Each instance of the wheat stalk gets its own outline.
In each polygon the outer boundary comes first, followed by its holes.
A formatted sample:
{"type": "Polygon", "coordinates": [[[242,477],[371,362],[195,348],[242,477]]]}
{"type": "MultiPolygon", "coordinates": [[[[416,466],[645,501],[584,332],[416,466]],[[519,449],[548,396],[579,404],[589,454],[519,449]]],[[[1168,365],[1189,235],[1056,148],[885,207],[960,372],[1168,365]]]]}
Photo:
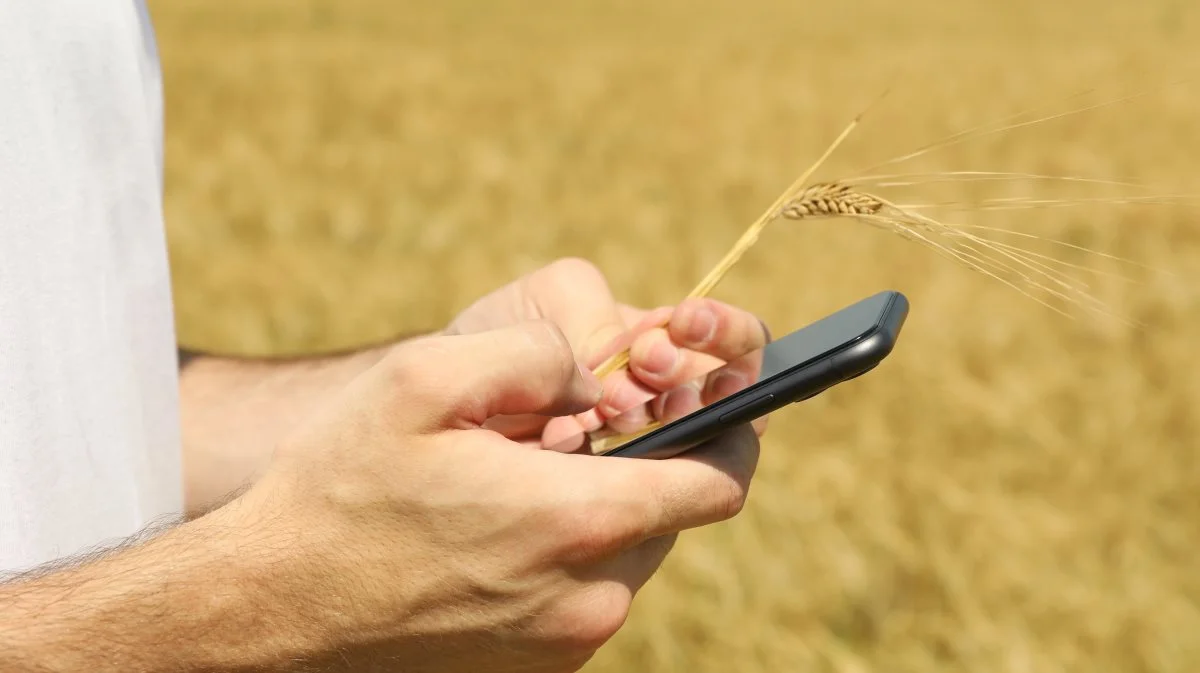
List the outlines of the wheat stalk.
{"type": "MultiPolygon", "coordinates": [[[[853,189],[849,186],[834,182],[816,184],[801,188],[791,200],[778,199],[783,202],[751,226],[725,257],[688,296],[701,297],[711,292],[745,252],[756,242],[758,234],[769,223],[780,217],[793,220],[839,216],[885,216],[890,212],[898,216],[905,215],[900,209],[879,197],[853,189]]],[[[637,432],[613,436],[591,435],[590,447],[593,454],[599,454],[657,428],[661,423],[652,422],[637,432]]],[[[630,354],[627,350],[612,357],[594,371],[600,378],[627,366],[630,354]]]]}
{"type": "MultiPolygon", "coordinates": [[[[944,204],[901,205],[859,188],[863,185],[891,186],[916,184],[915,178],[927,178],[922,182],[1029,179],[1129,186],[1140,186],[1133,183],[1075,177],[988,171],[955,171],[927,174],[864,175],[867,171],[898,163],[968,139],[1024,127],[1126,101],[1148,93],[1144,92],[1024,121],[1015,122],[1024,112],[999,121],[1007,125],[992,129],[987,124],[963,131],[842,179],[808,184],[811,177],[855,128],[867,110],[859,114],[828,147],[823,154],[750,225],[732,247],[686,297],[706,297],[756,242],[766,226],[779,219],[853,218],[929,247],[940,255],[1005,284],[1037,302],[1063,315],[1070,315],[1025,288],[1029,286],[1071,304],[1080,305],[1127,322],[1132,322],[1113,313],[1104,303],[1092,295],[1087,284],[1071,276],[1067,269],[1107,274],[1007,243],[996,241],[968,231],[994,229],[977,225],[951,225],[918,212],[944,204]]],[[[1180,205],[1180,200],[1196,197],[1167,195],[1106,199],[1047,200],[1021,197],[984,202],[978,210],[1053,207],[1087,203],[1154,203],[1180,205]]],[[[612,436],[591,433],[591,452],[600,453],[659,426],[656,422],[632,434],[612,436]]],[[[629,366],[629,349],[610,357],[592,371],[601,378],[629,366]]],[[[1051,242],[1129,264],[1137,263],[1081,247],[1047,239],[1051,242]]],[[[1035,239],[1040,237],[1014,232],[1004,233],[1035,239]]]]}
{"type": "MultiPolygon", "coordinates": [[[[875,195],[855,190],[850,186],[836,182],[814,184],[802,188],[789,200],[781,197],[780,203],[749,227],[729,252],[689,294],[688,298],[705,297],[712,291],[740,259],[743,254],[755,244],[760,233],[769,224],[780,217],[793,220],[810,219],[816,217],[855,216],[873,216],[890,214],[896,217],[907,218],[911,216],[900,208],[875,195]]],[[[629,352],[626,350],[611,357],[593,371],[597,376],[603,377],[621,369],[628,365],[629,352]]]]}
{"type": "MultiPolygon", "coordinates": [[[[713,290],[746,251],[757,241],[758,235],[768,224],[779,218],[802,220],[820,217],[840,217],[879,218],[866,220],[874,224],[893,218],[902,222],[912,217],[904,210],[882,198],[865,192],[855,190],[850,186],[833,181],[802,187],[788,200],[786,192],[759,220],[752,224],[728,253],[688,296],[703,297],[713,290]]],[[[660,423],[655,421],[633,433],[606,436],[596,433],[591,434],[590,448],[593,454],[599,454],[659,427],[660,423]]],[[[629,354],[628,349],[612,357],[595,370],[596,375],[601,377],[627,366],[629,354]]]]}
{"type": "MultiPolygon", "coordinates": [[[[802,194],[815,187],[806,185],[809,179],[848,136],[858,124],[866,110],[863,111],[841,133],[829,146],[821,156],[750,225],[730,250],[692,291],[688,294],[688,298],[706,297],[727,273],[740,259],[743,254],[756,243],[759,235],[766,226],[781,215],[783,209],[802,194]]],[[[627,349],[610,357],[592,372],[600,378],[625,368],[629,362],[629,351],[627,349]]]]}

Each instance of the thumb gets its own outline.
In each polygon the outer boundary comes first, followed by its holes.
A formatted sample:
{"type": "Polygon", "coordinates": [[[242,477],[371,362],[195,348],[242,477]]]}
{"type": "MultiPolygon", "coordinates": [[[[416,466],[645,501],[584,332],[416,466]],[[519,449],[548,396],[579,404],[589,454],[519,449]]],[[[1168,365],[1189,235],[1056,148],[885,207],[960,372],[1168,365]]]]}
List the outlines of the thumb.
{"type": "Polygon", "coordinates": [[[600,399],[602,385],[595,376],[579,367],[566,337],[553,322],[540,320],[478,333],[431,338],[398,349],[389,355],[385,368],[391,373],[398,406],[420,429],[473,428],[498,415],[535,414],[558,416],[580,413],[594,407],[600,399]]]}

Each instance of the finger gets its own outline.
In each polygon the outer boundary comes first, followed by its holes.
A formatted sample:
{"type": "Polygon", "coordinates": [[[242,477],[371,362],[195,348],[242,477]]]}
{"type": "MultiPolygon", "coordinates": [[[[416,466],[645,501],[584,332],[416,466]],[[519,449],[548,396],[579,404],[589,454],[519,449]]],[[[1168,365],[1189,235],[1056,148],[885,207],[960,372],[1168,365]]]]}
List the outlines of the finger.
{"type": "Polygon", "coordinates": [[[609,375],[604,379],[601,399],[595,408],[602,420],[606,421],[625,414],[645,405],[659,395],[659,391],[648,387],[640,381],[629,370],[622,370],[609,375]]]}
{"type": "Polygon", "coordinates": [[[681,347],[672,340],[666,328],[658,327],[647,331],[636,337],[630,349],[630,370],[638,381],[651,390],[666,391],[698,378],[724,365],[725,361],[701,352],[681,347]]]}
{"type": "MultiPolygon", "coordinates": [[[[661,425],[675,421],[740,391],[752,384],[752,378],[727,373],[708,381],[702,386],[700,382],[692,381],[659,395],[645,405],[607,421],[607,425],[616,435],[636,432],[644,428],[649,421],[656,421],[661,425]]],[[[762,416],[750,422],[757,436],[762,437],[767,430],[768,416],[762,416]]],[[[572,450],[578,450],[579,441],[572,450]]]]}
{"type": "MultiPolygon", "coordinates": [[[[653,399],[660,391],[646,385],[630,369],[622,369],[606,376],[603,381],[603,392],[599,403],[594,410],[593,416],[598,416],[601,421],[628,413],[653,399]]],[[[594,367],[618,352],[629,349],[638,336],[652,330],[656,329],[655,325],[666,321],[671,311],[670,307],[661,307],[645,313],[642,320],[627,331],[619,338],[600,351],[594,362],[589,362],[587,366],[594,367]]],[[[581,424],[587,426],[593,418],[580,418],[581,424]]]]}
{"type": "MultiPolygon", "coordinates": [[[[697,382],[691,382],[660,395],[642,407],[607,421],[606,435],[630,434],[643,430],[650,421],[656,421],[660,425],[668,424],[695,412],[703,407],[713,404],[713,397],[719,399],[740,391],[745,386],[734,382],[734,389],[729,389],[730,380],[717,382],[716,389],[721,392],[715,395],[710,392],[705,392],[697,382]]],[[[765,434],[768,423],[768,416],[762,416],[751,421],[751,426],[757,436],[761,438],[765,434]]],[[[585,441],[578,436],[573,439],[568,449],[564,441],[564,450],[576,451],[583,447],[585,441]]],[[[591,433],[595,428],[587,430],[591,433]]]]}
{"type": "Polygon", "coordinates": [[[758,378],[762,363],[762,349],[769,338],[764,324],[751,314],[714,300],[704,299],[689,299],[682,303],[672,316],[666,329],[650,330],[636,339],[631,348],[631,370],[639,381],[652,390],[668,391],[709,373],[714,373],[704,384],[704,403],[708,404],[744,388],[758,378]]]}
{"type": "Polygon", "coordinates": [[[753,330],[748,338],[739,338],[736,334],[741,328],[729,329],[730,338],[724,339],[724,345],[717,344],[716,351],[727,357],[743,348],[758,347],[726,363],[711,355],[677,347],[671,340],[668,331],[660,328],[652,329],[638,337],[631,350],[631,370],[623,377],[613,376],[613,383],[606,385],[606,395],[599,408],[610,419],[608,424],[619,432],[626,433],[639,429],[651,419],[669,422],[742,391],[753,384],[761,373],[766,337],[765,328],[754,319],[749,327],[753,330]],[[644,411],[641,402],[655,390],[664,392],[648,402],[644,411]]]}
{"type": "Polygon", "coordinates": [[[669,391],[661,395],[650,404],[651,414],[655,419],[665,423],[681,418],[695,411],[704,406],[701,395],[701,387],[698,382],[692,381],[669,391]]]}
{"type": "Polygon", "coordinates": [[[751,426],[757,436],[760,438],[764,436],[767,430],[769,423],[769,414],[760,417],[751,422],[751,426]]]}
{"type": "Polygon", "coordinates": [[[614,435],[619,435],[635,433],[644,429],[652,422],[653,418],[650,408],[647,404],[641,404],[620,415],[607,419],[605,425],[605,430],[614,435]]]}
{"type": "Polygon", "coordinates": [[[632,350],[631,368],[638,381],[648,388],[666,391],[651,403],[652,415],[660,419],[675,418],[739,392],[757,381],[762,368],[763,349],[754,350],[726,363],[703,353],[676,348],[669,338],[665,329],[649,331],[639,338],[632,350]],[[692,394],[697,389],[702,393],[698,398],[692,394]]]}
{"type": "Polygon", "coordinates": [[[724,362],[729,362],[766,345],[768,336],[764,323],[752,314],[719,301],[707,298],[694,298],[683,301],[673,314],[667,327],[671,340],[683,347],[713,356],[724,362]]]}
{"type": "Polygon", "coordinates": [[[594,367],[618,349],[605,354],[627,331],[630,311],[619,306],[603,273],[593,263],[577,258],[564,258],[539,269],[520,281],[524,295],[533,303],[538,315],[555,322],[562,330],[585,366],[594,367]]]}
{"type": "Polygon", "coordinates": [[[594,407],[601,397],[601,385],[594,375],[581,369],[565,336],[554,323],[542,320],[474,334],[432,338],[395,349],[381,364],[385,382],[392,387],[396,405],[420,427],[479,427],[497,415],[536,414],[559,416],[576,413],[594,407]]]}
{"type": "Polygon", "coordinates": [[[624,326],[611,290],[601,271],[588,261],[576,258],[559,259],[523,279],[524,293],[534,305],[539,315],[556,323],[584,361],[595,351],[624,332],[624,326]],[[568,293],[561,289],[568,288],[568,293]]]}
{"type": "Polygon", "coordinates": [[[753,352],[705,377],[701,390],[702,404],[709,405],[735,394],[751,386],[756,381],[761,368],[762,352],[753,352]]]}
{"type": "MultiPolygon", "coordinates": [[[[654,398],[661,391],[648,386],[627,368],[605,376],[603,396],[596,409],[602,419],[618,416],[654,398]]],[[[617,340],[600,351],[600,356],[595,363],[589,363],[590,366],[597,366],[606,359],[619,352],[631,349],[635,340],[647,333],[660,329],[656,326],[665,323],[673,310],[669,307],[661,307],[645,312],[641,321],[634,325],[617,340]]]]}
{"type": "Polygon", "coordinates": [[[750,482],[757,466],[759,451],[758,437],[749,425],[741,425],[686,453],[667,459],[580,457],[604,462],[591,467],[589,476],[609,510],[608,524],[615,527],[611,534],[631,546],[647,539],[729,519],[740,511],[748,494],[750,482]]]}
{"type": "MultiPolygon", "coordinates": [[[[611,373],[604,378],[602,398],[595,410],[602,421],[625,414],[648,402],[658,395],[660,391],[646,385],[641,381],[628,368],[611,373]]],[[[600,352],[600,356],[595,363],[588,364],[595,367],[612,355],[630,348],[634,340],[641,334],[656,329],[655,325],[665,322],[671,311],[670,307],[662,307],[646,312],[641,322],[635,325],[618,339],[600,352]]],[[[581,423],[587,425],[588,419],[581,419],[581,423]]]]}
{"type": "Polygon", "coordinates": [[[551,450],[568,453],[577,451],[586,445],[589,438],[587,433],[600,429],[603,425],[602,421],[597,420],[589,425],[582,424],[579,419],[581,415],[554,418],[547,422],[541,436],[542,447],[551,450]]]}
{"type": "Polygon", "coordinates": [[[646,311],[642,311],[640,319],[634,322],[627,323],[628,327],[616,338],[601,348],[586,361],[589,368],[594,368],[615,354],[632,349],[633,344],[641,335],[666,323],[672,314],[673,308],[668,306],[662,306],[646,311]]]}
{"type": "Polygon", "coordinates": [[[724,335],[718,334],[715,342],[704,346],[724,357],[730,358],[724,366],[708,374],[702,386],[703,404],[711,404],[743,390],[758,380],[761,374],[765,347],[770,338],[764,324],[741,311],[734,320],[741,326],[730,328],[724,335]]]}

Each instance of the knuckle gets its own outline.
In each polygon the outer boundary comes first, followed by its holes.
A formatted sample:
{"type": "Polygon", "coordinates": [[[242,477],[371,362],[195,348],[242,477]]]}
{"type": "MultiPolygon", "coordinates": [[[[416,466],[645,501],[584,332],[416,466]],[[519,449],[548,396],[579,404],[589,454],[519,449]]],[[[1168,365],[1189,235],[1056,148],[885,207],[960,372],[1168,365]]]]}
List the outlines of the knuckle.
{"type": "Polygon", "coordinates": [[[556,517],[555,528],[558,532],[557,539],[561,542],[560,555],[569,563],[588,563],[609,555],[620,546],[621,541],[611,520],[598,510],[589,510],[580,506],[570,506],[559,510],[556,517]]]}
{"type": "Polygon", "coordinates": [[[591,586],[579,596],[573,597],[559,608],[558,622],[560,626],[555,635],[555,640],[568,651],[586,654],[599,649],[615,636],[627,621],[630,612],[632,597],[629,590],[618,582],[607,582],[591,586]]]}
{"type": "Polygon", "coordinates": [[[446,374],[446,362],[453,354],[442,345],[431,340],[423,343],[406,344],[391,351],[380,363],[388,393],[393,402],[424,408],[454,406],[471,391],[449,384],[446,374]]]}
{"type": "Polygon", "coordinates": [[[550,524],[551,530],[555,531],[559,546],[559,555],[564,562],[572,564],[588,564],[608,557],[635,542],[637,528],[623,508],[589,495],[576,488],[574,493],[568,494],[561,500],[566,503],[553,510],[553,519],[550,524]]]}
{"type": "Polygon", "coordinates": [[[603,273],[595,264],[581,257],[567,256],[555,260],[546,266],[545,271],[550,278],[555,280],[564,279],[578,280],[584,278],[603,281],[603,273]]]}
{"type": "Polygon", "coordinates": [[[410,386],[414,381],[418,383],[429,378],[435,373],[430,365],[431,360],[436,359],[437,347],[427,343],[414,343],[395,348],[389,352],[382,362],[383,368],[390,381],[401,386],[410,386]]]}
{"type": "Polygon", "coordinates": [[[710,345],[727,350],[734,355],[743,354],[761,347],[767,342],[765,323],[753,313],[726,303],[706,298],[708,308],[718,317],[716,328],[710,341],[710,345]]]}

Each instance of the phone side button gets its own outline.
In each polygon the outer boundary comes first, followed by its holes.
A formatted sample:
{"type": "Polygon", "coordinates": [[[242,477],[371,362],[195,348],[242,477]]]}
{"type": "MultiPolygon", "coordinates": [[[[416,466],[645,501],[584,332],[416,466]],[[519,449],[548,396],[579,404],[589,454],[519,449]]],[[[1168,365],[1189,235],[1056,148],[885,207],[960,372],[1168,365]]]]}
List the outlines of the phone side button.
{"type": "Polygon", "coordinates": [[[720,416],[719,420],[722,425],[737,425],[754,418],[757,412],[770,406],[775,400],[775,396],[771,393],[744,403],[735,409],[720,416]]]}

